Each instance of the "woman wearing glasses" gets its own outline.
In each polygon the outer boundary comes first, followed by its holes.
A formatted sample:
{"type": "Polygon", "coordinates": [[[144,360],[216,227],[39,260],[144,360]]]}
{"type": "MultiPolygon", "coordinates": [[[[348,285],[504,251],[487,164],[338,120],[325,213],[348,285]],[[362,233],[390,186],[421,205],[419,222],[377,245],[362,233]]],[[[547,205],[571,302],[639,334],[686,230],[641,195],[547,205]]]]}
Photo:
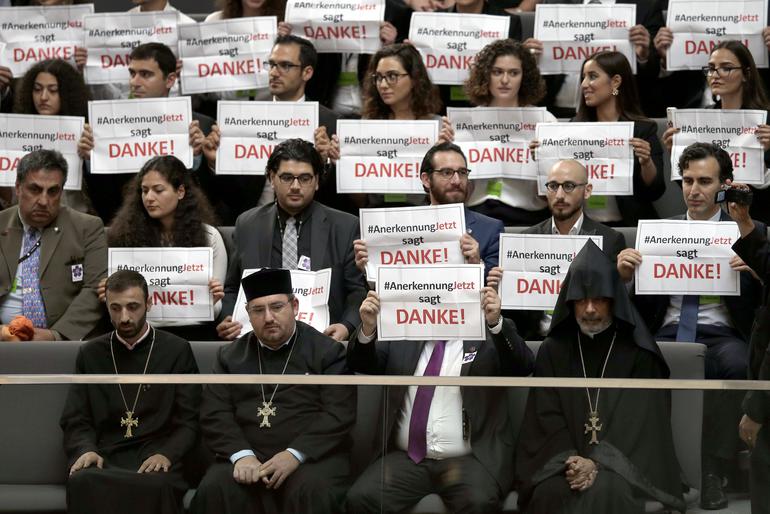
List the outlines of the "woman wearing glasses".
{"type": "Polygon", "coordinates": [[[595,54],[583,63],[581,77],[581,96],[576,116],[571,121],[577,122],[607,122],[630,121],[634,123],[633,136],[630,140],[634,157],[633,182],[633,196],[604,196],[594,195],[586,203],[586,211],[592,219],[610,225],[636,226],[639,219],[657,219],[658,215],[652,203],[663,195],[665,188],[663,173],[663,151],[658,139],[656,123],[644,117],[640,110],[640,104],[635,81],[629,62],[623,54],[615,51],[603,51],[595,54]]]}
{"type": "MultiPolygon", "coordinates": [[[[770,110],[770,103],[765,92],[764,87],[751,52],[740,41],[732,40],[720,42],[710,54],[708,65],[702,69],[715,102],[711,107],[715,109],[739,109],[770,110]]],[[[770,192],[766,189],[770,184],[770,174],[766,169],[765,184],[758,189],[754,188],[754,200],[751,206],[750,214],[753,218],[766,222],[770,221],[770,200],[770,192]]],[[[770,125],[762,124],[757,127],[756,135],[765,153],[765,167],[770,166],[770,125]]],[[[670,126],[663,134],[663,144],[670,152],[673,145],[673,136],[680,130],[670,126]]]]}
{"type": "MultiPolygon", "coordinates": [[[[468,97],[475,106],[514,108],[532,106],[541,100],[546,94],[545,82],[541,76],[534,56],[518,41],[505,39],[492,42],[479,52],[464,87],[468,97]]],[[[545,200],[537,194],[537,182],[532,180],[510,179],[474,179],[468,204],[476,211],[500,220],[507,226],[529,226],[539,223],[550,215],[545,200]]],[[[447,120],[444,126],[444,132],[450,139],[454,136],[451,125],[447,120]]],[[[556,121],[555,117],[547,112],[547,121],[556,121]]]]}
{"type": "MultiPolygon", "coordinates": [[[[125,199],[108,232],[109,247],[211,247],[213,251],[213,269],[209,287],[215,306],[215,318],[221,309],[221,300],[224,295],[223,284],[227,267],[227,252],[221,235],[211,224],[213,220],[212,210],[205,196],[193,182],[183,163],[174,156],[162,156],[149,159],[129,184],[125,199]]],[[[206,325],[200,324],[194,325],[178,322],[161,321],[152,323],[189,340],[216,340],[216,334],[211,324],[206,325]]],[[[104,299],[104,281],[99,288],[100,299],[104,299]]]]}

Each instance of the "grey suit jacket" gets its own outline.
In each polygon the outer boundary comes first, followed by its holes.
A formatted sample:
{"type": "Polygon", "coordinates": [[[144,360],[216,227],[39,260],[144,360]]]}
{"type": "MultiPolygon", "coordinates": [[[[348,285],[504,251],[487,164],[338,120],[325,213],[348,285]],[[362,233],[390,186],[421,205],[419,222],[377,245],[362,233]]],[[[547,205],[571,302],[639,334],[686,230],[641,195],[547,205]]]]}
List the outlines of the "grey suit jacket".
{"type": "MultiPolygon", "coordinates": [[[[98,282],[107,275],[107,242],[101,219],[62,206],[57,219],[43,230],[40,250],[40,285],[49,329],[55,330],[66,339],[75,340],[83,339],[95,329],[104,312],[96,293],[98,282]],[[83,277],[81,281],[73,281],[72,268],[75,264],[83,264],[83,277]]],[[[4,301],[11,289],[17,270],[24,230],[20,219],[18,205],[0,212],[0,300],[4,301]]]]}
{"type": "MultiPolygon", "coordinates": [[[[350,331],[357,326],[360,321],[358,310],[366,294],[364,277],[356,267],[353,250],[353,241],[359,237],[359,225],[356,217],[314,202],[314,209],[309,219],[311,235],[311,267],[313,271],[328,268],[332,269],[329,303],[331,323],[345,323],[350,331]]],[[[238,217],[233,235],[235,250],[231,257],[225,287],[225,297],[223,301],[223,315],[232,315],[243,269],[270,267],[273,236],[278,207],[273,203],[268,205],[248,210],[238,217]]]]}

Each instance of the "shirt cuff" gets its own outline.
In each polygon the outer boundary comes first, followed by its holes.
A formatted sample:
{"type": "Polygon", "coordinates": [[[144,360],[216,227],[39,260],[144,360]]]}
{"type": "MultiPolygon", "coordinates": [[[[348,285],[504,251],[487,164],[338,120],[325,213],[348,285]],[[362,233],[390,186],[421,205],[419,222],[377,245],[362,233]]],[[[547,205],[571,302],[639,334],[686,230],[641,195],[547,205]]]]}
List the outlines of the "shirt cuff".
{"type": "Polygon", "coordinates": [[[376,329],[372,334],[368,336],[364,334],[363,327],[362,325],[361,330],[358,331],[358,342],[362,344],[367,344],[373,341],[375,337],[376,333],[376,329]]]}
{"type": "Polygon", "coordinates": [[[501,315],[498,321],[494,326],[490,326],[488,325],[489,330],[493,335],[497,335],[498,334],[502,331],[503,323],[503,318],[501,315]]]}
{"type": "Polygon", "coordinates": [[[295,449],[291,448],[287,448],[287,451],[293,455],[299,462],[300,464],[304,463],[306,459],[305,455],[301,452],[295,449]]]}
{"type": "Polygon", "coordinates": [[[242,450],[233,454],[230,458],[231,463],[234,464],[240,459],[246,457],[251,456],[256,457],[254,452],[249,449],[245,449],[247,450],[242,450]]]}

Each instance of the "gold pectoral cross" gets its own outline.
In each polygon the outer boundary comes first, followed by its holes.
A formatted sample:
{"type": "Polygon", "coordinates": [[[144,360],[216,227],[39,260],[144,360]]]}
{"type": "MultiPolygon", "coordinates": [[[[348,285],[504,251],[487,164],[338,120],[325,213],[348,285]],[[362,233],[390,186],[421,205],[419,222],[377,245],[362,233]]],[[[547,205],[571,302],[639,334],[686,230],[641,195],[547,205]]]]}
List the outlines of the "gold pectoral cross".
{"type": "Polygon", "coordinates": [[[126,411],[126,417],[121,419],[121,426],[126,426],[126,431],[123,438],[129,438],[133,437],[132,428],[137,428],[139,423],[139,418],[133,418],[133,411],[126,411]]]}
{"type": "Polygon", "coordinates": [[[262,407],[258,411],[258,415],[263,417],[263,418],[259,426],[260,428],[265,427],[271,428],[271,425],[269,420],[269,416],[276,416],[276,407],[272,407],[272,402],[268,402],[262,401],[262,407]]]}
{"type": "Polygon", "coordinates": [[[588,419],[589,423],[584,424],[585,429],[584,434],[591,432],[591,438],[588,444],[595,445],[600,444],[597,436],[598,432],[602,430],[602,425],[598,416],[598,412],[594,411],[590,411],[588,419]]]}

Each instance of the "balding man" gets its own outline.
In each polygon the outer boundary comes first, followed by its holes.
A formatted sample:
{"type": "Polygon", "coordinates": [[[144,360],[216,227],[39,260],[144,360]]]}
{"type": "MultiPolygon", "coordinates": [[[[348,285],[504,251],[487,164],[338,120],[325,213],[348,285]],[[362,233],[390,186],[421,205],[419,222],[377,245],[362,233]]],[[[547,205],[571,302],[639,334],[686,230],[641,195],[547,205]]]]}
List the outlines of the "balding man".
{"type": "MultiPolygon", "coordinates": [[[[603,250],[614,263],[617,259],[617,254],[626,248],[624,237],[612,228],[592,220],[584,212],[584,204],[592,194],[592,185],[588,180],[587,170],[580,162],[573,160],[563,160],[554,164],[547,174],[546,189],[547,202],[552,217],[523,231],[528,234],[579,235],[603,235],[603,250]]],[[[522,335],[528,340],[541,340],[547,332],[551,322],[551,313],[540,311],[518,311],[513,317],[522,335]]]]}

